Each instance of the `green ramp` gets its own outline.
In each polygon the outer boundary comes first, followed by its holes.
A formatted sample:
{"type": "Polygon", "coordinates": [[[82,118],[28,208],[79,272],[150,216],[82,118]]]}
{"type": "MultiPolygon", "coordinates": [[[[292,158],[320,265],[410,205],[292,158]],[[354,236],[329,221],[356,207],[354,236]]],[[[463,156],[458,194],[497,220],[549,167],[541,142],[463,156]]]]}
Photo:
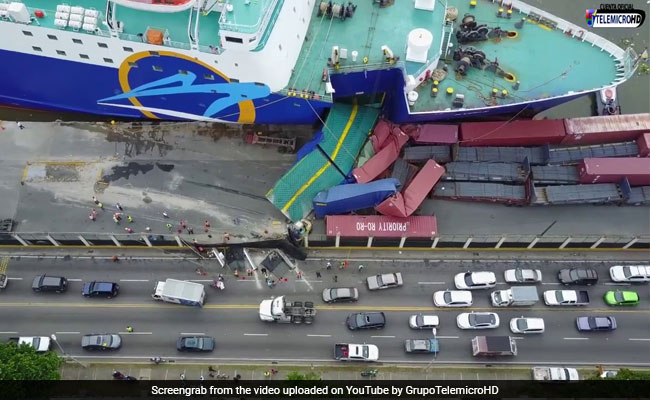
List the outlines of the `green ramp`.
{"type": "MultiPolygon", "coordinates": [[[[318,192],[328,189],[341,183],[345,178],[320,150],[316,149],[303,158],[286,173],[265,196],[292,221],[297,221],[308,215],[313,209],[313,199],[318,192]]],[[[319,146],[344,174],[348,174],[354,164],[360,150],[376,121],[379,113],[378,109],[363,106],[344,104],[334,104],[323,128],[324,137],[319,146]]]]}

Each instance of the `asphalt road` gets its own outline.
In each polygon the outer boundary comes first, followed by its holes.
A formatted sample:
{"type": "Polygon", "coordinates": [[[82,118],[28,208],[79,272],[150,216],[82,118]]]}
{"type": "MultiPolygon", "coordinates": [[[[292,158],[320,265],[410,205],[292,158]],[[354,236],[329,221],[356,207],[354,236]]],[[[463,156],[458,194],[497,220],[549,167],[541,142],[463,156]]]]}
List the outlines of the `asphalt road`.
{"type": "Polygon", "coordinates": [[[419,312],[439,314],[441,350],[436,362],[461,363],[526,363],[650,365],[650,291],[648,285],[621,286],[611,283],[607,271],[609,263],[571,262],[519,263],[476,262],[471,264],[452,262],[366,262],[364,272],[358,273],[356,264],[343,271],[325,271],[321,262],[303,262],[304,279],[297,280],[294,275],[271,290],[253,277],[237,280],[231,276],[226,277],[226,290],[219,292],[209,288],[205,307],[199,309],[155,302],[149,297],[157,280],[171,278],[208,282],[222,269],[206,264],[207,276],[197,276],[195,262],[151,260],[114,263],[104,260],[24,260],[11,260],[6,274],[13,279],[0,295],[3,321],[0,340],[19,335],[49,335],[55,332],[62,349],[76,357],[116,357],[129,359],[155,357],[220,360],[284,360],[331,361],[334,342],[362,342],[378,344],[382,362],[430,362],[432,357],[404,354],[403,339],[429,337],[431,332],[412,331],[407,324],[409,315],[419,312]],[[533,265],[543,270],[544,280],[538,291],[562,288],[556,282],[556,270],[569,266],[592,266],[598,270],[600,277],[598,285],[588,288],[593,301],[589,307],[549,308],[540,303],[532,308],[491,308],[488,297],[491,290],[474,291],[474,310],[491,310],[500,314],[501,326],[495,330],[469,331],[457,329],[455,321],[456,315],[469,309],[436,309],[431,298],[434,291],[453,287],[453,275],[468,270],[494,270],[500,282],[496,289],[505,288],[502,271],[516,265],[533,265]],[[545,318],[546,333],[539,335],[512,335],[518,338],[518,357],[491,359],[472,358],[470,340],[476,334],[511,335],[508,327],[509,319],[523,315],[545,318]],[[318,312],[315,323],[309,327],[260,322],[257,309],[260,301],[273,295],[286,295],[291,299],[316,302],[318,312]],[[119,331],[123,336],[123,346],[119,351],[101,354],[84,352],[79,346],[81,334],[119,331]],[[351,311],[386,311],[387,325],[382,331],[352,332],[345,327],[345,318],[351,311]],[[177,353],[174,342],[182,334],[206,334],[216,337],[217,346],[214,352],[203,355],[177,353]],[[338,286],[355,285],[361,290],[358,303],[328,306],[319,299],[322,289],[333,285],[333,275],[338,275],[338,286]],[[88,280],[119,280],[122,292],[115,299],[85,299],[80,294],[82,282],[88,280]],[[575,318],[582,315],[614,315],[620,327],[616,331],[600,333],[579,333],[575,327],[575,318]],[[66,276],[70,281],[69,291],[63,294],[33,293],[30,288],[33,277],[44,272],[66,276]],[[393,271],[402,270],[405,287],[378,292],[368,292],[365,288],[365,277],[376,273],[393,271]],[[616,288],[636,290],[642,299],[638,307],[621,309],[606,306],[601,298],[605,292],[616,288]],[[128,324],[136,330],[131,335],[124,332],[128,324]],[[321,271],[322,279],[315,276],[315,270],[321,271]]]}

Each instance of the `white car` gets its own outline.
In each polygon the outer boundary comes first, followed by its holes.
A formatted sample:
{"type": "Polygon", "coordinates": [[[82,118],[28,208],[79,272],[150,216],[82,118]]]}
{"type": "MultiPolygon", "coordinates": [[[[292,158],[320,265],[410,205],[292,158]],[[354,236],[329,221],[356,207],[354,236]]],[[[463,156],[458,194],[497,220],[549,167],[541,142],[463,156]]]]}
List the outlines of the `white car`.
{"type": "Polygon", "coordinates": [[[618,282],[650,282],[650,266],[612,266],[610,269],[610,276],[613,281],[618,282]]]}
{"type": "Polygon", "coordinates": [[[24,344],[34,348],[38,352],[46,352],[50,349],[51,345],[51,338],[44,336],[40,337],[38,336],[36,337],[23,337],[13,338],[10,340],[16,341],[19,346],[24,344]]]}
{"type": "Polygon", "coordinates": [[[461,329],[491,329],[498,328],[500,322],[499,318],[497,314],[492,312],[471,312],[469,313],[462,313],[457,316],[457,326],[461,329]]]}
{"type": "Polygon", "coordinates": [[[496,285],[496,277],[494,273],[486,271],[474,272],[469,272],[464,273],[460,273],[456,275],[454,279],[455,285],[457,289],[467,290],[484,289],[491,288],[496,285]]]}
{"type": "Polygon", "coordinates": [[[472,294],[470,291],[460,290],[446,290],[444,291],[438,291],[433,294],[433,301],[435,306],[440,307],[469,307],[473,305],[472,294]]]}
{"type": "Polygon", "coordinates": [[[504,276],[505,282],[510,283],[537,283],[542,281],[542,275],[541,270],[537,269],[530,269],[517,268],[504,271],[504,276]]]}
{"type": "Polygon", "coordinates": [[[409,324],[410,328],[415,329],[430,329],[435,328],[439,326],[439,317],[435,315],[428,315],[417,314],[409,316],[409,324]]]}
{"type": "Polygon", "coordinates": [[[389,273],[372,276],[367,278],[367,282],[368,290],[379,290],[398,287],[402,286],[403,284],[402,274],[399,272],[394,273],[389,273]]]}
{"type": "Polygon", "coordinates": [[[510,321],[510,329],[513,333],[520,334],[530,334],[543,333],[545,330],[545,326],[543,318],[526,318],[522,316],[518,318],[512,318],[510,321]]]}

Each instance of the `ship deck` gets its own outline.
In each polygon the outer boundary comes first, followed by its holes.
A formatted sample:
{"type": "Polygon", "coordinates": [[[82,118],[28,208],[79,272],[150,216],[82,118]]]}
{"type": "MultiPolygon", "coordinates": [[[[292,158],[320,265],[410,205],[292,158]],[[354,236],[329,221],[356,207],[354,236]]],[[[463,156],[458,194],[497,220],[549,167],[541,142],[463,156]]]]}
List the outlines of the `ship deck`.
{"type": "MultiPolygon", "coordinates": [[[[458,19],[454,24],[449,54],[445,60],[449,73],[440,83],[438,96],[431,97],[432,81],[421,84],[416,90],[419,94],[418,100],[411,108],[411,112],[427,112],[451,109],[455,94],[463,94],[465,98],[464,108],[486,107],[523,102],[562,95],[572,92],[588,91],[613,83],[617,76],[616,61],[611,55],[589,43],[527,18],[521,30],[514,26],[526,16],[513,9],[511,18],[497,17],[498,4],[487,0],[478,0],[477,6],[470,9],[469,1],[450,0],[448,6],[458,8],[458,19]],[[475,15],[477,23],[517,32],[517,37],[471,43],[461,47],[472,46],[484,52],[488,60],[496,60],[504,71],[513,75],[520,85],[515,91],[512,83],[492,72],[471,68],[466,76],[457,75],[454,71],[453,50],[459,46],[454,35],[465,13],[475,15]],[[447,88],[453,88],[454,95],[446,95],[447,88]],[[500,96],[492,97],[492,90],[497,89],[500,96]],[[503,90],[509,92],[504,99],[500,97],[503,90]]],[[[384,61],[381,47],[386,44],[400,59],[396,65],[404,67],[407,74],[416,76],[427,68],[425,64],[405,62],[408,32],[416,28],[427,28],[433,35],[434,39],[428,55],[429,60],[433,59],[441,48],[445,11],[444,2],[437,2],[433,12],[414,9],[409,1],[409,6],[395,4],[382,8],[370,1],[356,1],[357,9],[353,17],[344,21],[317,16],[318,4],[315,9],[304,45],[288,88],[311,91],[325,96],[325,85],[320,79],[334,45],[348,50],[348,58],[341,61],[339,70],[330,69],[330,73],[343,73],[393,67],[384,61]],[[354,49],[360,54],[354,63],[350,54],[354,49]],[[364,56],[368,58],[367,66],[363,62],[364,56]]]]}

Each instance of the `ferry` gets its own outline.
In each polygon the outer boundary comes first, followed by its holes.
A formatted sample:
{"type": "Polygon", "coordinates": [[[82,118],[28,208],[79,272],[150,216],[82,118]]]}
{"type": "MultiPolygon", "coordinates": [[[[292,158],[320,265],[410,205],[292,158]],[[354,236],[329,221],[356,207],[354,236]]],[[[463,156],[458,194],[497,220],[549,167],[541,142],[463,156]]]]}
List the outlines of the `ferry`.
{"type": "Polygon", "coordinates": [[[632,76],[640,59],[631,48],[624,49],[586,29],[518,0],[354,0],[346,2],[310,0],[66,0],[0,0],[0,105],[134,119],[187,120],[230,123],[309,124],[322,121],[335,102],[363,102],[377,105],[388,120],[401,123],[531,114],[606,88],[614,88],[632,76]]]}

